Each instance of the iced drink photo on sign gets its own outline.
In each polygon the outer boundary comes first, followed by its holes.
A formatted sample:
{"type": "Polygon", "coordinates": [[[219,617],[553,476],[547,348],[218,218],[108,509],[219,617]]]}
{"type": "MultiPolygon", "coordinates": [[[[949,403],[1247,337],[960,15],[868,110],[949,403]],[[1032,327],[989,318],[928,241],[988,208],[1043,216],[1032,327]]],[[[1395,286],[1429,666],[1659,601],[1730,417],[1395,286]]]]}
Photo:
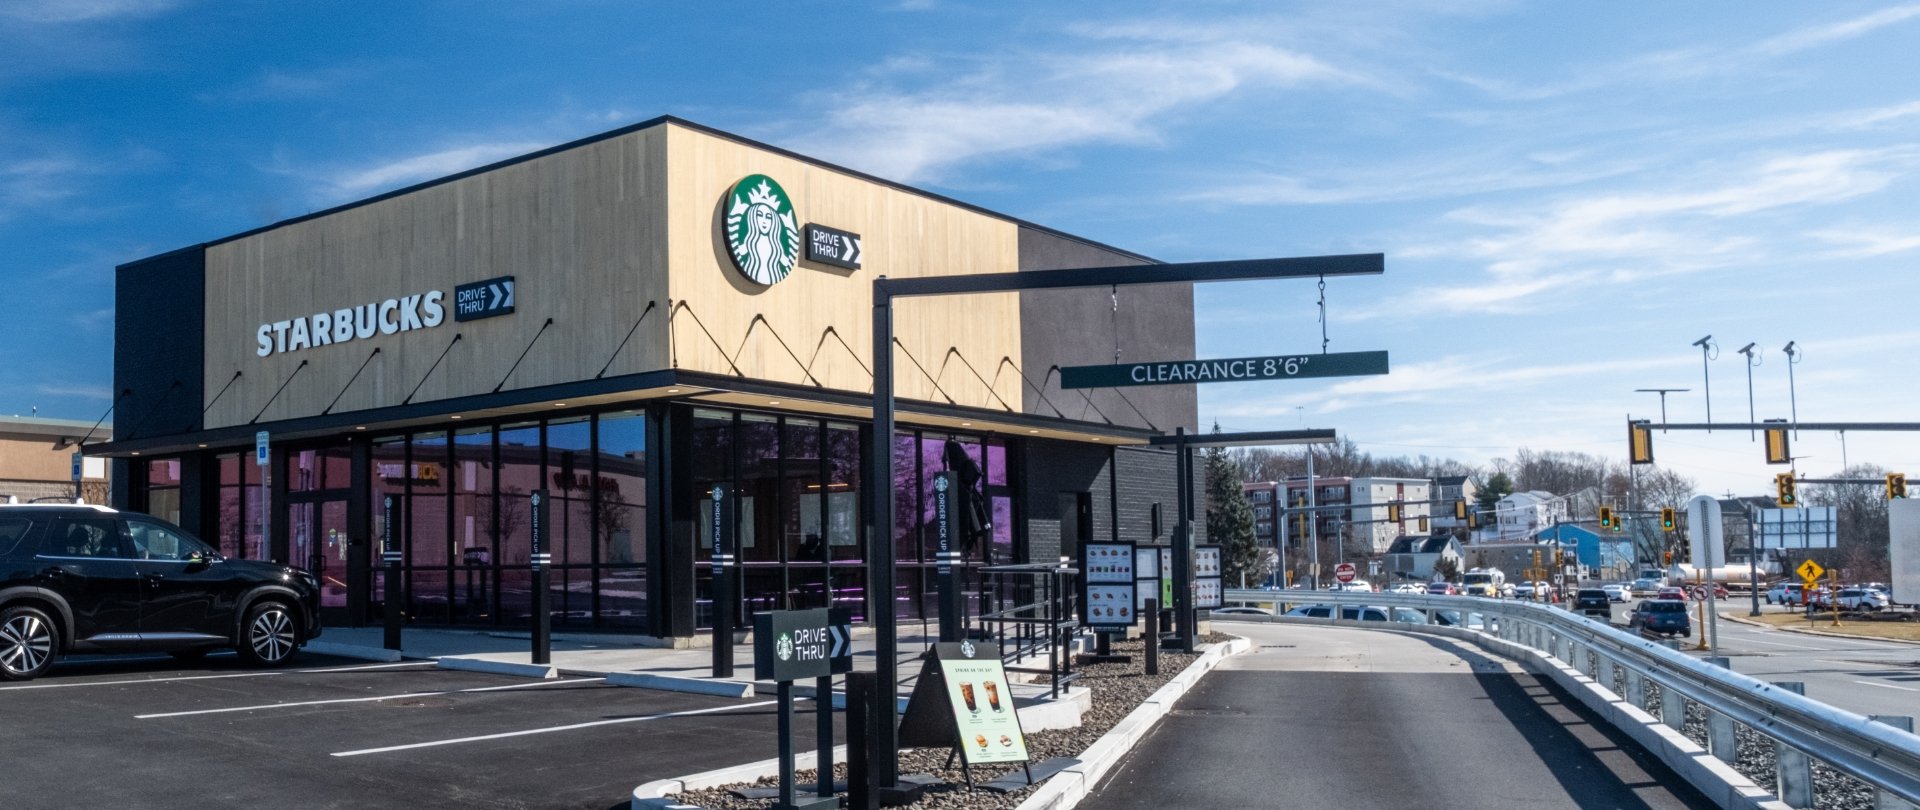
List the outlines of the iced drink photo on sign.
{"type": "Polygon", "coordinates": [[[997,683],[992,681],[987,681],[983,683],[983,687],[986,692],[989,706],[993,711],[998,712],[1002,711],[997,683]]]}
{"type": "Polygon", "coordinates": [[[968,711],[978,713],[979,710],[977,706],[973,686],[971,683],[964,682],[960,684],[961,695],[968,711]]]}
{"type": "Polygon", "coordinates": [[[977,734],[975,740],[978,747],[984,750],[988,747],[988,741],[985,735],[977,734]]]}

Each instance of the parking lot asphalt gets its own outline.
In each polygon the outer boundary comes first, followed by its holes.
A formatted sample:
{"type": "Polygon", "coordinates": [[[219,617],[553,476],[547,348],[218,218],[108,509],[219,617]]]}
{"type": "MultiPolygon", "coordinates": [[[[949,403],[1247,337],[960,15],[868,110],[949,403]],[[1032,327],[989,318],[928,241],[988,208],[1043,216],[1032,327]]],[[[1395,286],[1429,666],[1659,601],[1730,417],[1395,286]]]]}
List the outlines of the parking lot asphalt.
{"type": "MultiPolygon", "coordinates": [[[[776,755],[774,704],[770,698],[733,699],[611,686],[596,678],[538,680],[436,669],[431,661],[371,664],[308,654],[281,670],[248,670],[229,654],[186,666],[169,658],[74,660],[35,682],[0,684],[0,715],[8,718],[9,733],[0,737],[0,756],[10,764],[3,806],[20,810],[105,807],[180,808],[625,808],[633,785],[776,755]]],[[[795,722],[800,750],[812,749],[812,702],[798,701],[795,722]]]]}

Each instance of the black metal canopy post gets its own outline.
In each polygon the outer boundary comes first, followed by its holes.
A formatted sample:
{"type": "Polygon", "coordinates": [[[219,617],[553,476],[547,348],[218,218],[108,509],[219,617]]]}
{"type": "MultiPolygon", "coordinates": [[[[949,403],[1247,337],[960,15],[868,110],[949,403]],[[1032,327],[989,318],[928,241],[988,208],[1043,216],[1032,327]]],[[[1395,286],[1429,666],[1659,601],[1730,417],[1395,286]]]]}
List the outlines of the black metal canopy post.
{"type": "Polygon", "coordinates": [[[543,488],[534,490],[530,496],[530,562],[532,578],[531,664],[549,664],[551,649],[550,633],[551,621],[549,580],[551,563],[548,533],[548,491],[543,488]]]}
{"type": "Polygon", "coordinates": [[[892,279],[884,275],[874,278],[872,296],[873,313],[872,358],[873,379],[869,482],[874,489],[868,501],[869,549],[869,589],[876,635],[876,670],[880,682],[874,700],[875,783],[889,788],[898,783],[896,694],[898,681],[897,621],[894,615],[894,555],[892,531],[894,507],[894,469],[892,447],[895,419],[892,385],[892,298],[1030,290],[1215,281],[1290,279],[1383,274],[1383,253],[1326,256],[1120,266],[892,279]]]}
{"type": "Polygon", "coordinates": [[[1193,587],[1192,486],[1193,475],[1190,451],[1184,426],[1176,429],[1177,509],[1172,557],[1173,567],[1173,593],[1177,650],[1190,653],[1194,647],[1196,614],[1193,606],[1192,591],[1193,587]]]}
{"type": "Polygon", "coordinates": [[[713,620],[711,670],[713,678],[730,678],[734,676],[733,623],[736,599],[733,580],[737,570],[733,558],[733,512],[729,485],[715,484],[710,492],[711,502],[710,526],[713,620]]]}
{"type": "Polygon", "coordinates": [[[385,571],[383,592],[384,648],[394,650],[402,650],[402,603],[404,599],[401,586],[403,554],[397,546],[394,531],[395,519],[395,497],[389,493],[383,497],[382,560],[385,571]]]}

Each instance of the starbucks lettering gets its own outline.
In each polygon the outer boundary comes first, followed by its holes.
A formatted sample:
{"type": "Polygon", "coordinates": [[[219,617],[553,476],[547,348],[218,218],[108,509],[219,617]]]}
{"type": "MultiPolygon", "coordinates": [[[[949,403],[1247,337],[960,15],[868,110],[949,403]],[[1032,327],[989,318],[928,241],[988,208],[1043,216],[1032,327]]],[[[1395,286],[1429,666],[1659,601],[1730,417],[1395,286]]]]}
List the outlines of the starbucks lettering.
{"type": "Polygon", "coordinates": [[[262,357],[316,347],[425,328],[437,327],[444,322],[445,312],[441,302],[444,296],[438,289],[423,293],[272,322],[260,324],[256,332],[256,356],[262,357]]]}

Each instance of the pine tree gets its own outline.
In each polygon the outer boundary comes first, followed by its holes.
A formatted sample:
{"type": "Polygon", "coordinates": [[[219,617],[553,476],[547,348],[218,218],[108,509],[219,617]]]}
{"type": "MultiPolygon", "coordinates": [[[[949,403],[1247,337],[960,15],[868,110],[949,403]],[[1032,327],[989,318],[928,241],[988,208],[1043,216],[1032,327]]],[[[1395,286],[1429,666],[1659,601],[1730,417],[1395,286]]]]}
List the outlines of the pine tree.
{"type": "MultiPolygon", "coordinates": [[[[1209,448],[1206,452],[1206,482],[1208,497],[1206,520],[1209,540],[1222,546],[1223,584],[1230,587],[1240,587],[1247,583],[1257,583],[1270,573],[1266,552],[1255,541],[1253,512],[1242,488],[1243,482],[1239,467],[1222,448],[1209,448]]],[[[1214,432],[1220,432],[1216,424],[1214,432]]]]}

